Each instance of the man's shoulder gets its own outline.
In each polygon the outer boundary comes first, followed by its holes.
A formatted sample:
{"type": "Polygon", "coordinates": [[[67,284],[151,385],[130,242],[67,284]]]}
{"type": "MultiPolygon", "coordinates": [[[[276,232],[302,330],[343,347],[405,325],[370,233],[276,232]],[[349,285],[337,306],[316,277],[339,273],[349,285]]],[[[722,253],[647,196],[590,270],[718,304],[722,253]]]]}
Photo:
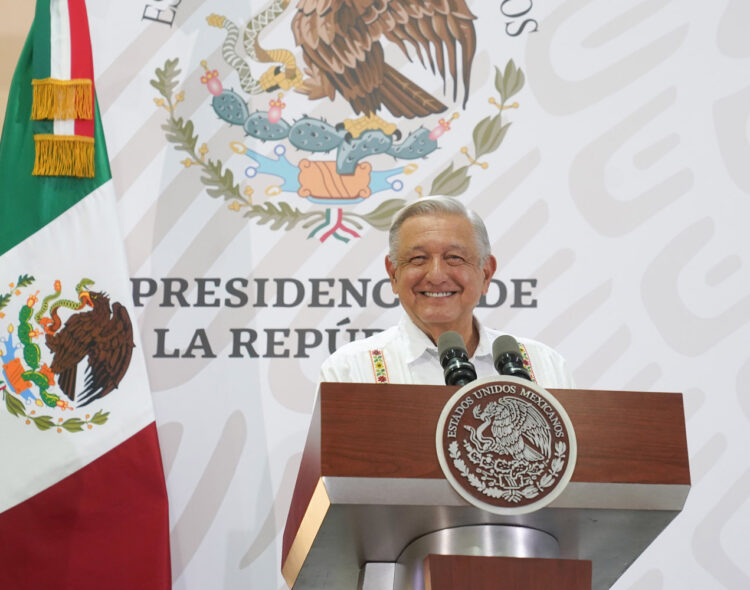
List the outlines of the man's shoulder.
{"type": "MultiPolygon", "coordinates": [[[[533,339],[511,334],[524,350],[537,381],[545,387],[569,388],[574,387],[574,381],[571,373],[563,356],[557,351],[548,345],[533,339]]],[[[484,328],[490,344],[498,337],[509,333],[500,331],[484,326],[484,328]]]]}
{"type": "Polygon", "coordinates": [[[398,341],[398,327],[394,326],[366,338],[352,341],[341,346],[325,360],[321,367],[320,381],[339,382],[369,382],[376,378],[373,374],[373,355],[377,356],[376,351],[386,349],[392,352],[394,342],[398,341]]]}
{"type": "Polygon", "coordinates": [[[366,338],[354,340],[339,347],[335,352],[330,355],[329,359],[337,359],[355,355],[359,355],[365,352],[385,347],[397,337],[398,333],[398,326],[392,326],[392,327],[372,335],[366,338]]]}
{"type": "Polygon", "coordinates": [[[517,336],[506,331],[494,329],[488,326],[482,326],[482,329],[485,330],[490,346],[497,337],[509,335],[516,339],[517,342],[529,351],[533,350],[540,353],[549,354],[552,356],[560,356],[559,353],[549,346],[539,341],[523,336],[517,336]]]}
{"type": "Polygon", "coordinates": [[[525,349],[538,382],[545,387],[570,388],[576,386],[571,372],[567,365],[565,358],[556,350],[548,345],[533,339],[521,338],[517,339],[525,349]]]}
{"type": "Polygon", "coordinates": [[[533,350],[541,353],[548,354],[555,357],[562,356],[555,349],[548,345],[544,343],[530,338],[524,337],[518,337],[517,341],[521,344],[528,350],[533,350]]]}

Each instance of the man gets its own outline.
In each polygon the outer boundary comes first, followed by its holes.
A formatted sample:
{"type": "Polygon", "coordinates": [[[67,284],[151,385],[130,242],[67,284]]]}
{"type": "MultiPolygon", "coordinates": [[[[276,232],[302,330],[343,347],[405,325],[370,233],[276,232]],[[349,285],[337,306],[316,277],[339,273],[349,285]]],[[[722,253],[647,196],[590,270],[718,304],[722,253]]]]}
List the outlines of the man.
{"type": "MultiPolygon", "coordinates": [[[[389,253],[384,261],[392,287],[406,313],[399,324],[369,338],[345,344],[326,360],[321,369],[320,381],[444,384],[444,375],[439,361],[436,343],[443,332],[454,331],[462,336],[478,377],[496,376],[492,355],[492,343],[502,332],[483,327],[473,314],[474,309],[487,290],[497,267],[496,259],[492,256],[487,231],[480,217],[466,209],[458,199],[447,197],[422,198],[404,207],[395,217],[389,232],[389,253]]],[[[547,346],[533,340],[519,339],[522,354],[533,379],[545,388],[572,388],[573,380],[563,358],[547,346]]]]}

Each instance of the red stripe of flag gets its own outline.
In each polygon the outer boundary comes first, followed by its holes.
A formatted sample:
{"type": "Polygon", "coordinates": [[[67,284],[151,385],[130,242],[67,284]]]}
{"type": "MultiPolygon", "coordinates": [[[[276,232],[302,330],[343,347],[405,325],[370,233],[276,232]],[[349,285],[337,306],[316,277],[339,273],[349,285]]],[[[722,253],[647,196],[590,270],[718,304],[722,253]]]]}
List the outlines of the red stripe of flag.
{"type": "Polygon", "coordinates": [[[171,580],[166,492],[158,446],[156,424],[152,423],[132,437],[73,474],[22,503],[0,514],[0,589],[5,590],[33,590],[47,588],[79,590],[170,590],[171,580]]]}
{"type": "MultiPolygon", "coordinates": [[[[92,105],[95,105],[94,97],[95,93],[94,87],[93,62],[86,8],[84,0],[68,0],[71,46],[71,79],[87,78],[91,80],[92,105]]],[[[75,125],[75,135],[94,137],[94,118],[85,120],[76,118],[75,125]]]]}

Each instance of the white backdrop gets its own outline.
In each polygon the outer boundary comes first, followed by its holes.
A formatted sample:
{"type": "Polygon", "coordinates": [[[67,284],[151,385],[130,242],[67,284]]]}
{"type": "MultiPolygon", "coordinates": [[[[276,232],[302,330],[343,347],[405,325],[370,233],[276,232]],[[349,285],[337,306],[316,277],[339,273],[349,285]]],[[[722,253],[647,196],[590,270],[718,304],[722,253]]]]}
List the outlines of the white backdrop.
{"type": "MultiPolygon", "coordinates": [[[[484,117],[497,115],[495,73],[512,59],[526,81],[501,116],[512,123],[500,145],[466,170],[471,184],[457,196],[485,217],[501,267],[496,278],[511,289],[514,279],[530,290],[514,308],[512,292],[502,305],[477,312],[490,325],[551,344],[568,359],[580,388],[684,391],[693,485],[685,510],[622,577],[616,589],[750,588],[750,472],[745,455],[750,442],[750,247],[745,228],[750,215],[750,6],[742,0],[700,1],[572,0],[548,3],[519,0],[471,2],[478,42],[467,109],[443,91],[441,78],[386,44],[387,59],[449,106],[444,116],[458,115],[434,152],[410,174],[397,174],[404,187],[375,193],[360,203],[339,206],[345,214],[368,215],[388,199],[414,199],[429,192],[435,177],[451,163],[458,169],[475,153],[472,132],[484,117]]],[[[281,534],[305,437],[320,363],[327,355],[330,336],[348,341],[346,330],[383,329],[399,318],[389,290],[372,291],[384,274],[385,233],[366,221],[321,241],[330,224],[310,237],[321,220],[307,227],[243,216],[254,205],[285,203],[304,212],[323,212],[327,207],[281,189],[278,176],[244,176],[252,161],[230,149],[234,141],[271,158],[280,144],[293,166],[302,158],[333,159],[297,150],[285,140],[263,143],[215,116],[201,61],[255,110],[266,111],[277,93],[249,96],[220,54],[226,31],[207,25],[209,14],[223,14],[240,28],[265,7],[262,3],[184,0],[119,3],[88,1],[99,95],[134,289],[143,294],[137,311],[155,401],[170,500],[174,589],[283,588],[280,570],[281,534]],[[179,59],[168,91],[176,120],[191,121],[196,153],[181,151],[162,126],[170,118],[169,105],[151,82],[168,60],[179,59]],[[205,180],[208,158],[232,173],[240,198],[211,197],[205,180]],[[365,306],[341,297],[343,280],[369,279],[365,306]],[[232,335],[249,335],[255,330],[254,358],[232,358],[232,335]],[[312,343],[317,330],[324,341],[299,355],[300,337],[312,343]],[[185,280],[184,303],[164,291],[179,284],[185,280]],[[171,25],[142,18],[157,8],[171,25]],[[194,157],[205,142],[205,162],[194,157]],[[278,306],[280,278],[287,288],[278,306]]],[[[313,100],[284,91],[284,119],[292,122],[304,114],[336,123],[354,115],[346,101],[313,100]]],[[[263,47],[289,49],[302,61],[290,30],[294,3],[260,35],[263,47]]],[[[405,136],[420,125],[433,129],[439,118],[393,119],[405,136]]],[[[365,158],[378,171],[407,165],[386,155],[365,158]]],[[[259,76],[268,66],[250,62],[259,76]]]]}

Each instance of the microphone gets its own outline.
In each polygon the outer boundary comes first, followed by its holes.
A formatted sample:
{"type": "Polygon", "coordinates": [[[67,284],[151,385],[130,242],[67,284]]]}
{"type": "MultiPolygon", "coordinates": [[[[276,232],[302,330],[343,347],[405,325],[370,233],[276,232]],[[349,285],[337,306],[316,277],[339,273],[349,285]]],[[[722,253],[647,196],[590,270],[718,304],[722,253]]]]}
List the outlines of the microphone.
{"type": "Polygon", "coordinates": [[[509,335],[501,335],[493,343],[493,363],[499,374],[518,377],[531,381],[530,375],[524,367],[518,343],[514,337],[509,335]]]}
{"type": "Polygon", "coordinates": [[[444,371],[445,383],[448,385],[464,385],[478,378],[473,364],[469,361],[469,356],[462,338],[458,333],[451,331],[442,333],[438,340],[438,348],[440,363],[444,371]]]}

